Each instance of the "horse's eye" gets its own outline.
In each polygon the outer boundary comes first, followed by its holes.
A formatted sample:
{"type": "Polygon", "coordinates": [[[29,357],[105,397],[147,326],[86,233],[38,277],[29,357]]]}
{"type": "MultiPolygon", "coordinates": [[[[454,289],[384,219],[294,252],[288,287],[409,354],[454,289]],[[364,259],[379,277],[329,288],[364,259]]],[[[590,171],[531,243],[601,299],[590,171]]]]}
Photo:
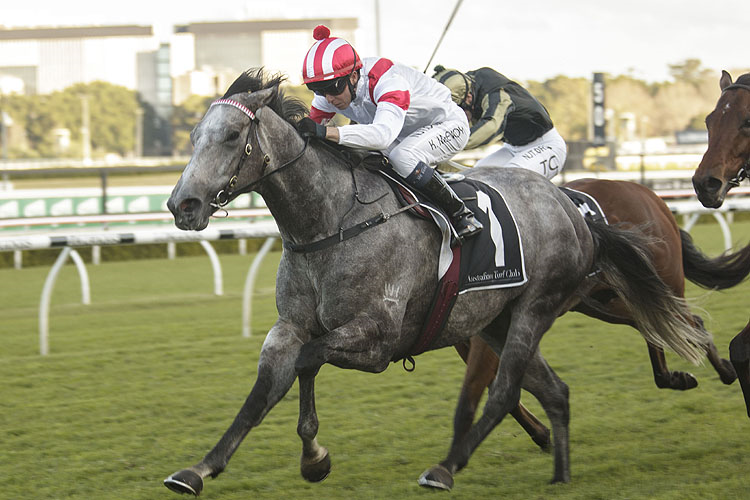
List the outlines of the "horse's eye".
{"type": "Polygon", "coordinates": [[[227,142],[231,142],[236,140],[239,138],[239,134],[240,135],[238,131],[231,131],[228,135],[226,139],[227,142]]]}
{"type": "Polygon", "coordinates": [[[746,129],[750,130],[750,118],[746,118],[743,122],[741,126],[742,129],[746,129]]]}

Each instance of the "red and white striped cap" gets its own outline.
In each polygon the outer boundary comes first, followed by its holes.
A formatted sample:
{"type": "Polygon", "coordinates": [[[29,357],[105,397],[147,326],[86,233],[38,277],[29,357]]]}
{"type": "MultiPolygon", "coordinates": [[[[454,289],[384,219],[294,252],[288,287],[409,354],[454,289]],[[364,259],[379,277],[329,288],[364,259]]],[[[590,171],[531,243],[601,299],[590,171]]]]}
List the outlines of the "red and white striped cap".
{"type": "Polygon", "coordinates": [[[362,67],[362,63],[354,48],[346,40],[335,37],[330,37],[330,29],[323,25],[319,25],[314,29],[313,36],[316,41],[309,50],[304,60],[302,73],[304,84],[308,83],[329,80],[345,76],[362,67]]]}

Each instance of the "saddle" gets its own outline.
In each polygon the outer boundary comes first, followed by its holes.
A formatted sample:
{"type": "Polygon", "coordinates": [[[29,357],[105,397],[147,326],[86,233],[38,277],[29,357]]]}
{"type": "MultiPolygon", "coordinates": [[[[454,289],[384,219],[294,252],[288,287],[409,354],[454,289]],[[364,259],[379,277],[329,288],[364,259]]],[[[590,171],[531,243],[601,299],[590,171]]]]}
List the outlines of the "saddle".
{"type": "Polygon", "coordinates": [[[438,266],[439,282],[434,294],[430,311],[425,320],[420,336],[403,360],[407,372],[414,369],[414,356],[426,351],[443,328],[458,295],[470,291],[519,286],[527,281],[523,259],[521,240],[515,220],[501,193],[488,185],[459,174],[449,174],[444,176],[446,180],[487,229],[460,245],[446,213],[407,184],[393,171],[385,156],[366,156],[361,162],[370,170],[375,171],[386,179],[402,207],[410,207],[407,213],[419,218],[434,221],[443,235],[438,266]]]}

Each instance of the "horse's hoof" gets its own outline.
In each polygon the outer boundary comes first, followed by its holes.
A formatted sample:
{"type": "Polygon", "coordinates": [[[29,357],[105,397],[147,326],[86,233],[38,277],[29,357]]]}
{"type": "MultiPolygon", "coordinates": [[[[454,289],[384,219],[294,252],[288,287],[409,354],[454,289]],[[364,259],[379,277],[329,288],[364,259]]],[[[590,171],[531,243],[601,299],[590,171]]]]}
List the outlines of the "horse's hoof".
{"type": "Polygon", "coordinates": [[[533,442],[538,445],[541,450],[546,453],[550,453],[552,448],[551,438],[551,434],[548,428],[546,431],[540,435],[532,437],[533,442]]]}
{"type": "Polygon", "coordinates": [[[448,469],[441,465],[436,465],[424,472],[419,478],[418,483],[420,486],[432,488],[436,489],[449,490],[452,488],[454,483],[452,475],[448,470],[448,469]]]}
{"type": "Polygon", "coordinates": [[[323,458],[316,462],[312,463],[306,463],[304,456],[301,461],[301,473],[304,479],[310,482],[320,482],[327,478],[331,470],[331,463],[330,456],[327,449],[323,458]]]}
{"type": "Polygon", "coordinates": [[[191,494],[197,497],[201,493],[203,486],[203,479],[197,474],[190,470],[183,470],[169,476],[169,477],[164,480],[164,485],[172,491],[182,494],[191,494]]]}
{"type": "Polygon", "coordinates": [[[662,376],[655,376],[656,387],[677,390],[689,390],[698,386],[698,381],[690,372],[673,371],[667,373],[662,376]]]}
{"type": "Polygon", "coordinates": [[[688,372],[677,372],[682,374],[676,388],[678,390],[689,390],[698,387],[698,382],[694,375],[688,372]]]}
{"type": "Polygon", "coordinates": [[[565,475],[559,477],[555,476],[550,482],[550,484],[563,484],[568,483],[570,482],[570,478],[569,473],[565,475]]]}

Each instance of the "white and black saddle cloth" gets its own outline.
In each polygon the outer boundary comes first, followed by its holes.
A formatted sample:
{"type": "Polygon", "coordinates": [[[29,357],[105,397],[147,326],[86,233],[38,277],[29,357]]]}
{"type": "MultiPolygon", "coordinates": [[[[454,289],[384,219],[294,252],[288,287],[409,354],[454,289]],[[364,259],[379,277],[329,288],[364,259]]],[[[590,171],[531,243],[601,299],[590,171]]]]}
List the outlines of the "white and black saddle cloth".
{"type": "Polygon", "coordinates": [[[587,193],[579,191],[564,186],[560,188],[573,202],[583,216],[597,222],[603,222],[608,225],[608,222],[606,216],[597,200],[587,193]]]}
{"type": "Polygon", "coordinates": [[[476,218],[483,224],[484,228],[479,234],[464,241],[460,253],[460,263],[454,262],[455,254],[451,249],[451,245],[456,243],[455,233],[446,214],[423,195],[406,184],[398,175],[384,169],[379,172],[389,180],[403,204],[417,203],[435,222],[441,231],[442,239],[438,269],[438,278],[441,279],[452,265],[459,264],[459,294],[470,291],[519,286],[527,281],[522,248],[522,241],[513,215],[500,192],[487,184],[455,174],[447,179],[456,193],[474,213],[476,218]]]}
{"type": "Polygon", "coordinates": [[[476,235],[464,241],[461,251],[459,294],[471,291],[519,286],[526,283],[527,279],[523,255],[522,240],[513,215],[501,193],[493,187],[472,179],[465,179],[451,183],[451,187],[484,226],[483,230],[476,235]]]}

